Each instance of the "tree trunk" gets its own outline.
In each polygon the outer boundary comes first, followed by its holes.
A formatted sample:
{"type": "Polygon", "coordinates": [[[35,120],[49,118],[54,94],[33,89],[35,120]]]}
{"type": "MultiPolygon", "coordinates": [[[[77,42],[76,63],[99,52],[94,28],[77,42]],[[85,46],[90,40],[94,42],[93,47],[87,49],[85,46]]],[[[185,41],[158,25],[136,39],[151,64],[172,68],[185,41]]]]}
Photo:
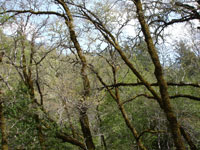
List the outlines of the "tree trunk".
{"type": "MultiPolygon", "coordinates": [[[[146,147],[145,147],[140,139],[139,135],[129,119],[127,114],[123,106],[123,104],[121,104],[120,99],[119,91],[118,87],[115,87],[115,94],[110,90],[103,80],[95,70],[91,68],[91,69],[96,75],[99,80],[102,84],[108,91],[109,93],[116,102],[121,113],[126,124],[126,125],[130,130],[132,134],[136,140],[138,146],[140,150],[146,150],[146,147]]],[[[117,83],[116,76],[116,72],[115,68],[111,68],[113,69],[114,83],[115,84],[117,83]]]]}
{"type": "Polygon", "coordinates": [[[191,150],[197,150],[196,144],[195,146],[189,134],[185,131],[183,127],[180,127],[181,134],[182,134],[185,140],[186,140],[189,145],[191,150]]]}
{"type": "MultiPolygon", "coordinates": [[[[63,8],[65,10],[67,17],[67,19],[65,19],[66,24],[68,27],[70,35],[70,37],[72,41],[77,52],[79,58],[81,62],[82,67],[81,68],[81,73],[83,84],[84,89],[83,90],[83,94],[82,98],[84,102],[90,94],[90,83],[87,74],[86,70],[87,66],[86,58],[85,57],[82,50],[80,45],[77,39],[77,37],[74,29],[73,18],[70,11],[68,7],[64,1],[65,0],[56,0],[63,8]]],[[[80,121],[82,130],[86,145],[88,150],[94,150],[95,148],[95,146],[93,142],[91,132],[90,130],[88,117],[87,112],[87,107],[86,109],[84,108],[82,109],[81,107],[80,114],[80,121]]]]}
{"type": "Polygon", "coordinates": [[[180,127],[180,126],[178,123],[177,119],[170,103],[170,101],[168,91],[167,84],[164,78],[162,67],[155,47],[149,30],[149,27],[145,20],[144,13],[142,8],[142,4],[140,0],[134,0],[137,10],[137,16],[141,26],[143,34],[144,34],[146,43],[147,43],[148,51],[154,64],[155,68],[155,75],[157,79],[159,86],[161,97],[161,103],[159,103],[161,108],[163,109],[169,122],[171,130],[175,145],[177,150],[185,150],[185,148],[183,140],[181,136],[180,127]]]}
{"type": "Polygon", "coordinates": [[[90,130],[88,117],[86,113],[86,111],[81,111],[80,114],[80,121],[81,127],[84,137],[86,145],[88,150],[95,150],[95,146],[93,142],[91,132],[90,130]]]}
{"type": "Polygon", "coordinates": [[[127,126],[128,127],[135,138],[138,146],[140,150],[147,150],[146,148],[141,141],[139,137],[139,134],[138,134],[136,129],[135,129],[130,121],[126,112],[123,106],[120,102],[120,98],[118,89],[117,87],[115,88],[116,94],[115,92],[116,96],[116,101],[118,105],[120,111],[124,119],[127,126]]]}
{"type": "MultiPolygon", "coordinates": [[[[22,34],[21,36],[22,36],[21,40],[22,52],[22,66],[24,79],[24,83],[27,87],[29,91],[29,95],[32,102],[33,108],[36,102],[37,104],[37,100],[35,98],[35,91],[33,83],[32,74],[32,65],[34,50],[34,41],[31,41],[31,48],[29,64],[27,67],[27,63],[25,53],[25,39],[22,34]]],[[[38,134],[38,139],[40,144],[41,150],[46,150],[44,142],[45,142],[45,138],[43,134],[42,133],[42,129],[40,121],[39,116],[36,111],[35,113],[34,111],[34,118],[36,122],[36,127],[38,134]]]]}

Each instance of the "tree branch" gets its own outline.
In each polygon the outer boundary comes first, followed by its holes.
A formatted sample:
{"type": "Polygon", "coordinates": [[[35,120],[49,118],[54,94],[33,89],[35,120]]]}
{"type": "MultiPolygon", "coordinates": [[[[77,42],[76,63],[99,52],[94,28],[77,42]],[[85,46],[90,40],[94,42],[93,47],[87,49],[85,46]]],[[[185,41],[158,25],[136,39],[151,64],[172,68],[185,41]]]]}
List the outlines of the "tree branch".
{"type": "Polygon", "coordinates": [[[186,98],[198,101],[200,101],[200,97],[196,97],[191,95],[177,94],[178,95],[170,96],[171,99],[180,98],[186,98]]]}
{"type": "Polygon", "coordinates": [[[16,15],[25,13],[29,13],[37,15],[54,15],[65,18],[67,20],[68,20],[67,16],[66,16],[63,14],[57,13],[59,12],[49,11],[40,11],[26,10],[6,10],[8,11],[0,12],[0,14],[12,13],[16,13],[13,15],[12,16],[12,17],[16,16],[16,15]]]}
{"type": "Polygon", "coordinates": [[[146,133],[156,134],[159,133],[165,133],[167,131],[161,130],[157,131],[149,129],[145,130],[144,131],[139,134],[141,135],[139,135],[137,140],[138,140],[146,133]]]}
{"type": "MultiPolygon", "coordinates": [[[[180,86],[180,87],[184,86],[188,86],[200,88],[200,84],[198,83],[185,83],[181,82],[179,83],[167,82],[167,85],[170,86],[180,86]]],[[[110,85],[106,85],[109,87],[113,87],[128,86],[140,86],[145,84],[141,82],[135,83],[125,83],[121,82],[119,83],[114,84],[110,85]]],[[[152,83],[149,85],[154,86],[158,86],[158,83],[152,83]]],[[[98,89],[100,89],[100,90],[104,88],[105,87],[102,87],[98,89]]]]}
{"type": "Polygon", "coordinates": [[[81,142],[80,142],[76,139],[66,135],[62,133],[56,133],[56,137],[62,140],[63,142],[67,142],[71,144],[79,147],[83,149],[83,150],[87,150],[86,146],[81,142]]]}

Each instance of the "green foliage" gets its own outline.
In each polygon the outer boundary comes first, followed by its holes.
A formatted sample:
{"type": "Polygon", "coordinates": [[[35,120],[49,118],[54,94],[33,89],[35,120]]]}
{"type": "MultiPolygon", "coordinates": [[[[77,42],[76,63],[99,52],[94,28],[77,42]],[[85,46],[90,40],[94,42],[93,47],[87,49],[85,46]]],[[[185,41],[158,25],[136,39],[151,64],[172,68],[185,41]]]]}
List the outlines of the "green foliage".
{"type": "MultiPolygon", "coordinates": [[[[93,137],[94,142],[97,150],[103,150],[102,134],[104,136],[108,150],[138,149],[136,141],[127,126],[116,102],[107,91],[102,91],[102,86],[95,75],[90,69],[91,65],[98,71],[104,82],[111,86],[114,82],[111,64],[116,68],[116,77],[118,83],[132,83],[136,84],[140,82],[137,78],[130,70],[112,46],[106,40],[108,32],[101,30],[105,37],[99,35],[90,21],[80,22],[86,18],[84,16],[78,21],[77,16],[84,14],[82,10],[73,6],[73,12],[78,22],[75,26],[75,30],[80,30],[77,36],[79,43],[84,50],[82,54],[86,56],[87,62],[86,74],[91,82],[91,95],[83,102],[83,85],[80,60],[66,30],[67,28],[59,16],[55,23],[50,21],[55,19],[48,16],[51,19],[43,22],[41,27],[37,28],[37,21],[34,21],[33,14],[29,16],[23,15],[15,20],[18,29],[16,33],[11,36],[5,35],[0,29],[0,49],[6,53],[0,70],[4,91],[3,97],[4,101],[5,116],[7,125],[9,149],[14,150],[37,150],[41,149],[38,136],[38,126],[42,127],[42,132],[44,136],[46,149],[51,150],[77,150],[77,147],[67,142],[62,141],[56,137],[57,132],[61,132],[73,138],[71,125],[74,127],[76,139],[80,142],[85,143],[79,122],[80,116],[80,108],[86,108],[93,137]],[[30,93],[23,81],[22,53],[23,49],[25,52],[25,56],[27,68],[31,69],[32,74],[31,78],[34,84],[35,99],[39,100],[43,96],[44,104],[42,108],[35,104],[30,98],[30,93]],[[43,35],[43,28],[48,28],[46,35],[48,35],[47,41],[33,41],[27,40],[32,31],[36,39],[40,34],[43,35]],[[30,65],[31,53],[31,48],[33,48],[33,64],[30,65]],[[24,28],[29,28],[29,20],[34,22],[30,28],[31,32],[24,28]],[[36,115],[39,115],[39,123],[37,122],[36,115]],[[40,85],[40,92],[36,83],[40,85]],[[31,45],[31,42],[35,42],[35,45],[31,45]],[[11,88],[7,87],[6,82],[11,88]],[[26,35],[26,31],[30,32],[26,35]],[[63,49],[67,51],[63,53],[63,49]],[[18,76],[21,72],[22,76],[18,76]],[[52,53],[49,52],[55,49],[52,53]]],[[[173,140],[166,117],[156,101],[150,98],[139,96],[138,95],[145,94],[152,97],[150,92],[142,85],[136,86],[119,86],[120,103],[128,101],[130,102],[124,103],[124,107],[132,124],[139,134],[142,134],[141,139],[147,149],[152,150],[174,150],[173,140]]],[[[154,65],[147,50],[144,39],[140,37],[141,32],[133,39],[123,31],[129,24],[135,26],[131,22],[134,17],[132,4],[126,3],[121,7],[127,7],[120,11],[120,7],[114,8],[121,1],[113,1],[105,0],[103,1],[96,1],[89,3],[89,8],[93,8],[95,15],[90,17],[94,18],[98,22],[97,16],[111,32],[109,33],[116,33],[119,44],[125,54],[139,73],[150,83],[156,83],[154,72],[154,65]],[[119,26],[121,26],[120,31],[117,31],[119,26]],[[127,14],[127,20],[123,20],[127,14]]],[[[199,83],[200,73],[200,57],[188,43],[182,41],[175,45],[175,52],[177,54],[173,56],[173,63],[167,62],[164,69],[165,77],[167,81],[176,83],[189,82],[199,83]]],[[[188,131],[196,145],[200,148],[200,108],[199,101],[194,101],[183,96],[175,99],[171,99],[174,111],[180,124],[188,131]]],[[[189,95],[200,97],[199,88],[176,86],[168,86],[169,96],[180,95],[189,95]]],[[[169,10],[165,11],[160,11],[156,8],[155,10],[163,14],[157,14],[148,20],[150,22],[152,18],[167,20],[169,10]]],[[[7,22],[9,15],[0,15],[0,23],[7,22]]],[[[105,27],[96,22],[96,27],[100,29],[105,27]]],[[[152,86],[155,91],[159,93],[159,86],[152,86]]],[[[109,87],[114,93],[115,91],[114,87],[109,87]]],[[[152,25],[152,31],[157,25],[152,25]]],[[[47,7],[40,6],[43,10],[47,7]]],[[[50,6],[52,1],[48,1],[50,6]]],[[[137,25],[137,30],[141,30],[137,25]]],[[[116,42],[113,37],[112,42],[116,42]]],[[[34,8],[38,6],[35,3],[34,8]]],[[[152,7],[143,7],[149,9],[152,7]]],[[[150,13],[147,12],[147,18],[150,13]]]]}
{"type": "Polygon", "coordinates": [[[197,83],[199,82],[198,78],[200,77],[199,75],[200,67],[200,58],[199,54],[195,52],[195,50],[191,47],[187,45],[186,45],[184,41],[180,41],[175,47],[175,62],[172,64],[170,64],[169,68],[172,68],[168,70],[165,71],[168,71],[167,76],[168,77],[170,81],[183,82],[192,82],[197,83]]]}
{"type": "Polygon", "coordinates": [[[8,120],[7,122],[8,124],[9,138],[9,142],[12,148],[15,149],[23,148],[27,147],[29,149],[35,149],[39,148],[36,145],[37,142],[35,138],[36,136],[36,124],[31,111],[31,101],[28,94],[28,90],[26,86],[21,82],[19,82],[15,90],[6,93],[6,97],[7,101],[6,106],[6,110],[5,114],[8,120]]]}
{"type": "MultiPolygon", "coordinates": [[[[5,96],[6,97],[5,116],[7,120],[9,135],[8,140],[9,138],[9,144],[10,148],[14,150],[19,149],[33,150],[37,150],[40,149],[38,137],[37,125],[38,127],[34,114],[38,111],[34,108],[33,103],[29,97],[29,94],[28,89],[24,84],[23,82],[19,82],[15,90],[7,92],[5,96]]],[[[56,138],[55,133],[59,130],[52,123],[48,121],[48,119],[43,118],[43,122],[49,126],[49,128],[44,129],[45,140],[45,144],[49,150],[60,149],[73,149],[71,145],[64,143],[56,138]]]]}
{"type": "Polygon", "coordinates": [[[101,116],[100,117],[102,121],[101,124],[101,132],[104,134],[107,145],[110,149],[130,149],[128,148],[132,145],[133,146],[134,141],[132,141],[132,136],[127,128],[123,119],[120,112],[119,111],[115,101],[112,98],[108,93],[103,104],[99,107],[100,114],[105,114],[101,116]]]}
{"type": "MultiPolygon", "coordinates": [[[[11,21],[10,18],[10,16],[8,15],[2,15],[1,13],[0,18],[0,24],[3,23],[8,22],[6,21],[11,21]]],[[[0,10],[1,12],[1,8],[0,10]]]]}

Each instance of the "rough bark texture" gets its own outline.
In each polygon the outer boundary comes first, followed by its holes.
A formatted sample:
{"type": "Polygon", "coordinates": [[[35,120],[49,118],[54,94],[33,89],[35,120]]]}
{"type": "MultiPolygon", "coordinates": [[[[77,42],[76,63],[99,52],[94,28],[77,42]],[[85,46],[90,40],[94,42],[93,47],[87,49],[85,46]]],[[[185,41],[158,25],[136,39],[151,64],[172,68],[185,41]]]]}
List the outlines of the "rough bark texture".
{"type": "Polygon", "coordinates": [[[85,145],[85,144],[80,142],[76,139],[73,138],[69,136],[65,136],[67,135],[61,133],[57,133],[56,137],[63,140],[64,142],[68,142],[79,147],[84,150],[88,150],[85,145]]]}
{"type": "Polygon", "coordinates": [[[88,150],[95,150],[95,146],[93,142],[90,129],[89,124],[88,116],[87,116],[86,112],[80,112],[80,120],[81,126],[85,141],[86,145],[88,150]]]}
{"type": "Polygon", "coordinates": [[[164,79],[162,67],[156,50],[150,33],[148,25],[145,20],[144,15],[143,9],[142,8],[142,4],[140,0],[134,0],[137,10],[138,19],[141,25],[143,34],[144,34],[146,43],[147,43],[148,51],[154,64],[155,68],[155,72],[154,72],[158,82],[161,96],[162,101],[161,101],[160,105],[161,107],[164,111],[169,122],[171,130],[175,145],[177,150],[184,150],[185,148],[183,140],[181,136],[180,127],[180,125],[179,125],[176,117],[174,111],[173,113],[172,107],[170,103],[169,94],[168,95],[167,85],[166,81],[164,79]]]}
{"type": "MultiPolygon", "coordinates": [[[[57,1],[63,8],[64,9],[67,16],[66,24],[68,27],[70,33],[70,37],[74,45],[80,60],[82,65],[81,70],[81,74],[83,82],[84,91],[83,92],[83,101],[87,100],[87,98],[90,94],[90,85],[86,70],[87,68],[87,64],[85,56],[84,57],[83,52],[77,39],[77,37],[74,28],[73,22],[73,18],[69,9],[65,2],[62,0],[57,0],[57,1]]],[[[88,150],[94,150],[95,148],[95,146],[92,139],[92,135],[90,129],[89,122],[87,114],[87,108],[86,110],[84,106],[81,108],[80,109],[80,121],[81,127],[85,141],[85,143],[87,147],[88,150]]]]}

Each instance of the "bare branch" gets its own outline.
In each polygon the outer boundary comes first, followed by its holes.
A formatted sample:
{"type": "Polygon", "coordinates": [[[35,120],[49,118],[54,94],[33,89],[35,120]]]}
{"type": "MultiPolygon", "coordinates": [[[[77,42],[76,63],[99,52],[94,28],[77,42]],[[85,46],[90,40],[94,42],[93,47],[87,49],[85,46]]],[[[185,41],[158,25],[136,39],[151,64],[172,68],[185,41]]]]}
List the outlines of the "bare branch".
{"type": "Polygon", "coordinates": [[[177,94],[173,96],[170,96],[171,99],[180,98],[187,98],[193,100],[200,101],[200,97],[198,97],[190,95],[181,94],[177,94]]]}
{"type": "MultiPolygon", "coordinates": [[[[181,82],[179,83],[167,82],[167,85],[170,86],[179,86],[177,87],[189,86],[193,87],[200,88],[200,84],[196,83],[185,83],[181,82]]],[[[123,86],[121,87],[125,86],[123,87],[130,86],[140,86],[145,85],[141,82],[135,83],[124,83],[120,82],[122,83],[111,84],[113,85],[106,85],[109,87],[118,87],[123,86]]],[[[158,86],[158,83],[152,83],[149,85],[154,86],[158,86]]],[[[99,88],[102,89],[103,89],[103,87],[99,88]]]]}
{"type": "Polygon", "coordinates": [[[20,14],[29,13],[37,15],[55,15],[61,17],[62,17],[67,20],[69,19],[63,14],[57,13],[59,12],[51,11],[40,11],[26,10],[6,10],[8,11],[0,12],[0,14],[14,13],[15,14],[11,16],[13,17],[20,14]]]}

